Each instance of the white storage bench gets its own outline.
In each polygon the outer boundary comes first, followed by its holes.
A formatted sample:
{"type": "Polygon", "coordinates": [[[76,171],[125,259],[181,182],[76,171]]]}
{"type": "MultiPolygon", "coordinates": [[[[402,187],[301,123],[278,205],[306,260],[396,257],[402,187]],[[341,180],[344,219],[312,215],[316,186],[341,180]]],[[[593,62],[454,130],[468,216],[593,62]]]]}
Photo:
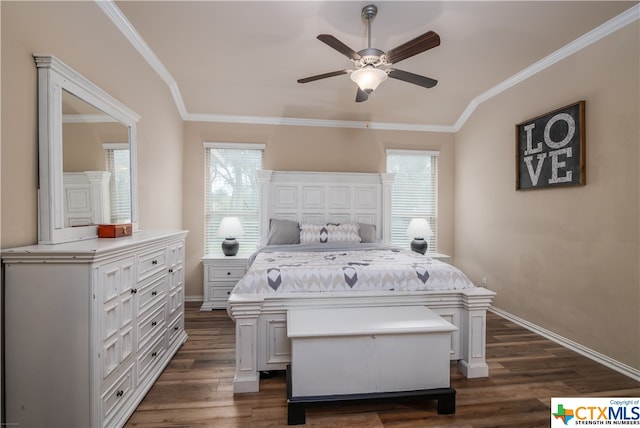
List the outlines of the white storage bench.
{"type": "Polygon", "coordinates": [[[289,310],[287,314],[287,334],[291,341],[291,364],[288,369],[288,424],[305,424],[305,408],[311,404],[379,399],[420,397],[438,400],[438,414],[455,413],[455,390],[450,387],[450,364],[449,353],[451,341],[451,332],[458,329],[424,306],[406,306],[402,307],[383,307],[296,309],[289,310]]]}

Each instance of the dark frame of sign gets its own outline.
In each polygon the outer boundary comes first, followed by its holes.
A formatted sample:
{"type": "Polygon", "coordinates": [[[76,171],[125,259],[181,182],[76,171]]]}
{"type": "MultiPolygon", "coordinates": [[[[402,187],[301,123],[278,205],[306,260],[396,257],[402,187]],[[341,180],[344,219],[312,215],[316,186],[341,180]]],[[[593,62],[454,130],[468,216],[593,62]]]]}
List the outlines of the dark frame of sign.
{"type": "Polygon", "coordinates": [[[516,190],[524,190],[554,187],[581,186],[586,184],[585,121],[585,101],[581,100],[575,103],[515,125],[516,141],[516,190]]]}

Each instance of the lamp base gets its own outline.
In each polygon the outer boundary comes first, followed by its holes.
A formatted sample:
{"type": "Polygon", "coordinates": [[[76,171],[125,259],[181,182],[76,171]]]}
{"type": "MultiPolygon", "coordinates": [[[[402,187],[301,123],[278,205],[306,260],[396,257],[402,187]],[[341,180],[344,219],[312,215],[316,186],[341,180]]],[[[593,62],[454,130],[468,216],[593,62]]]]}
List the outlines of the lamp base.
{"type": "Polygon", "coordinates": [[[222,245],[221,247],[224,255],[227,256],[234,256],[238,253],[239,247],[239,242],[234,238],[227,238],[223,240],[222,245]]]}
{"type": "Polygon", "coordinates": [[[427,241],[423,238],[414,238],[411,243],[411,250],[418,253],[423,254],[425,254],[427,250],[428,246],[428,245],[427,241]]]}

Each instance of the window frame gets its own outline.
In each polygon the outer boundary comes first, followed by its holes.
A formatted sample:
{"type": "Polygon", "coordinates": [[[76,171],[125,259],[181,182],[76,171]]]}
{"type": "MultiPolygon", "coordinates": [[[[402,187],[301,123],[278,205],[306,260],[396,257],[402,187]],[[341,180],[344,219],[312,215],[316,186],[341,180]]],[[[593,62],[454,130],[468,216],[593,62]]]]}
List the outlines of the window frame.
{"type": "MultiPolygon", "coordinates": [[[[390,223],[391,231],[391,244],[400,246],[404,248],[409,248],[412,238],[405,235],[407,226],[412,218],[426,218],[428,221],[433,233],[431,237],[426,238],[428,245],[428,253],[438,252],[438,166],[438,159],[441,152],[432,150],[422,150],[386,149],[386,171],[389,173],[396,173],[391,192],[391,219],[390,223]],[[431,206],[424,210],[415,211],[414,213],[402,212],[398,213],[398,209],[394,209],[394,200],[400,190],[397,186],[402,186],[398,173],[389,170],[389,156],[423,156],[431,158],[432,166],[432,174],[427,178],[430,182],[429,186],[433,191],[423,196],[426,200],[431,199],[432,201],[431,206]],[[394,221],[398,224],[398,218],[402,218],[401,222],[402,226],[394,228],[394,221]]],[[[404,198],[409,190],[404,189],[404,198]]],[[[413,206],[419,206],[417,203],[413,206]]]]}
{"type": "MultiPolygon", "coordinates": [[[[257,247],[258,242],[260,238],[259,205],[260,201],[258,177],[258,171],[263,168],[265,144],[248,143],[204,142],[203,141],[204,155],[204,180],[203,196],[204,208],[203,212],[204,216],[204,255],[221,253],[220,246],[223,239],[216,236],[217,226],[223,217],[230,216],[242,217],[244,215],[255,216],[257,227],[255,243],[252,239],[247,242],[243,237],[238,238],[240,245],[240,254],[253,252],[257,247]],[[253,150],[260,151],[260,165],[256,170],[255,176],[256,184],[257,200],[255,201],[256,211],[228,211],[226,212],[213,209],[209,210],[211,193],[207,191],[211,178],[210,173],[211,157],[211,150],[253,150]]],[[[246,233],[246,225],[243,224],[246,233]]]]}

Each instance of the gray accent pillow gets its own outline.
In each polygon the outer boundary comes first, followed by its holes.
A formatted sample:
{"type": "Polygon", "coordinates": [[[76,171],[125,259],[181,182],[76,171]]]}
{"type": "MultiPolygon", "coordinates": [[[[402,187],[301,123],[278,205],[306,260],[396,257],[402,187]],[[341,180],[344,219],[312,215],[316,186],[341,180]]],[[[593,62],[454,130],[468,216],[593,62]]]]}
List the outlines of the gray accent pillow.
{"type": "Polygon", "coordinates": [[[289,220],[271,218],[269,224],[269,231],[267,245],[275,245],[298,244],[300,243],[300,228],[298,222],[289,220]]]}
{"type": "Polygon", "coordinates": [[[361,243],[373,243],[377,242],[376,233],[376,226],[371,224],[367,224],[359,223],[359,232],[361,239],[361,243]]]}

